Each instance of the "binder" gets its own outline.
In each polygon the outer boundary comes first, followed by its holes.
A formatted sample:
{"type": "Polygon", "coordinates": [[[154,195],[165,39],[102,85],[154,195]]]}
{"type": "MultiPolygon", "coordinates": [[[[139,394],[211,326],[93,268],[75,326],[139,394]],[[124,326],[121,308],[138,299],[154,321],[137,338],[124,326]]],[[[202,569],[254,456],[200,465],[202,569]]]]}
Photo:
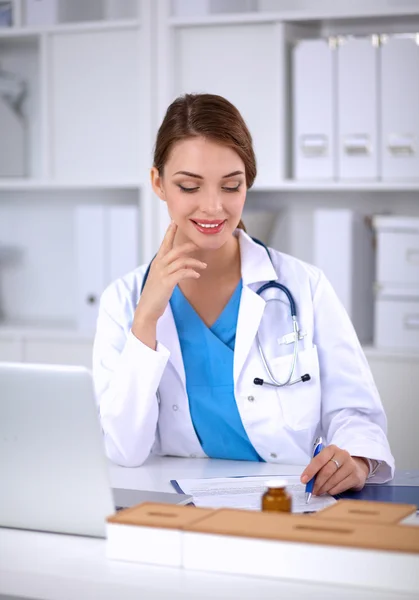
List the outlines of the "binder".
{"type": "Polygon", "coordinates": [[[139,210],[137,206],[121,205],[78,205],[75,210],[75,243],[77,294],[76,320],[78,330],[91,334],[95,332],[101,294],[111,282],[124,275],[137,267],[139,262],[139,210]]]}
{"type": "Polygon", "coordinates": [[[294,115],[293,126],[293,145],[294,179],[322,179],[331,180],[336,177],[336,134],[335,130],[336,54],[335,49],[330,46],[327,40],[302,40],[296,44],[292,52],[293,98],[294,115]]]}
{"type": "Polygon", "coordinates": [[[77,291],[76,296],[76,313],[77,327],[80,331],[93,333],[95,330],[100,297],[106,285],[106,242],[105,233],[106,207],[102,205],[95,206],[87,205],[78,205],[75,209],[75,246],[77,291]]]}
{"type": "Polygon", "coordinates": [[[349,37],[343,39],[338,48],[337,55],[337,81],[338,151],[338,178],[347,180],[354,179],[378,179],[378,68],[378,45],[374,43],[376,37],[357,38],[349,37]]]}
{"type": "Polygon", "coordinates": [[[314,211],[313,226],[314,264],[322,269],[334,288],[351,319],[361,343],[371,343],[373,336],[373,318],[374,296],[373,284],[375,267],[375,262],[372,230],[366,221],[364,216],[349,209],[319,209],[314,211]]]}
{"type": "Polygon", "coordinates": [[[383,44],[381,50],[381,109],[382,179],[387,180],[414,180],[419,179],[419,63],[419,49],[414,35],[396,36],[390,36],[383,44]]]}
{"type": "Polygon", "coordinates": [[[109,249],[109,271],[106,278],[109,283],[133,270],[138,266],[139,260],[138,234],[139,228],[139,212],[137,206],[128,206],[108,206],[109,249]]]}

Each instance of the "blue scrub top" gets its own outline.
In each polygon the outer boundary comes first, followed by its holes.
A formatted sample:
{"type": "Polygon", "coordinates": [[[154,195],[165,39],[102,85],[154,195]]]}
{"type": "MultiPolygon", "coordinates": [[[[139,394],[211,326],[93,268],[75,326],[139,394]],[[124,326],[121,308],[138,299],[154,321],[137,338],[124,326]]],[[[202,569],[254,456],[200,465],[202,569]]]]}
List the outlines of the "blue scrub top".
{"type": "Polygon", "coordinates": [[[184,363],[187,391],[191,416],[196,433],[204,451],[209,457],[224,459],[262,461],[252,445],[243,426],[234,395],[233,363],[237,321],[243,282],[241,280],[228,303],[215,323],[210,328],[205,324],[177,286],[173,292],[170,303],[177,329],[184,363]]]}

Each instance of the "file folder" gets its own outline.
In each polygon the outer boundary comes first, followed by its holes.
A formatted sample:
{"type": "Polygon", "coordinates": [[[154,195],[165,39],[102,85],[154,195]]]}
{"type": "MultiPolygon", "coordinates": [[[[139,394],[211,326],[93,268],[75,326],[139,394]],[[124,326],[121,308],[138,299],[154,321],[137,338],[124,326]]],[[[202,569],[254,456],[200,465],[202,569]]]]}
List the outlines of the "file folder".
{"type": "Polygon", "coordinates": [[[337,80],[338,84],[338,178],[346,180],[357,179],[378,180],[378,47],[373,44],[372,36],[363,38],[347,37],[339,47],[337,52],[338,64],[337,80]]]}
{"type": "Polygon", "coordinates": [[[387,180],[419,180],[419,150],[418,146],[419,134],[419,47],[416,42],[415,35],[407,36],[395,36],[388,37],[381,49],[381,112],[382,130],[381,134],[382,152],[382,179],[387,180]]]}
{"type": "Polygon", "coordinates": [[[298,42],[293,51],[293,105],[294,109],[293,140],[294,177],[301,180],[305,179],[314,180],[322,179],[327,180],[333,180],[336,175],[336,133],[335,129],[336,65],[336,51],[330,47],[326,39],[318,40],[302,40],[298,42]]]}

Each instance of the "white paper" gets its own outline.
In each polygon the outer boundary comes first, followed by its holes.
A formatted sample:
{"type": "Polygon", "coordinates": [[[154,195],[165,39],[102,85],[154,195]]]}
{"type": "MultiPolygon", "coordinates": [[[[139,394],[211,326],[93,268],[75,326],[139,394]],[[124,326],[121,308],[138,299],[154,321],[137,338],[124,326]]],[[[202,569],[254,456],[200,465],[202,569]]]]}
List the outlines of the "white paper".
{"type": "Polygon", "coordinates": [[[214,508],[228,508],[254,510],[260,510],[262,494],[267,490],[266,481],[272,481],[276,479],[284,479],[288,482],[286,488],[292,497],[292,512],[297,513],[317,511],[337,502],[334,498],[328,494],[319,497],[312,496],[310,503],[306,505],[305,494],[305,485],[301,484],[299,476],[255,476],[250,477],[213,478],[203,479],[184,479],[176,481],[184,493],[192,495],[194,504],[199,507],[214,508]]]}

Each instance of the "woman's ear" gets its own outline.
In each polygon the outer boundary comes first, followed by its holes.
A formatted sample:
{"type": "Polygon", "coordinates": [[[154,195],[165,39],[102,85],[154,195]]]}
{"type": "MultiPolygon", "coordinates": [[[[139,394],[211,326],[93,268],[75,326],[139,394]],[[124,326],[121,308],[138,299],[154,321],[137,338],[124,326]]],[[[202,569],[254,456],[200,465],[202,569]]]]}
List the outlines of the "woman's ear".
{"type": "Polygon", "coordinates": [[[152,187],[154,192],[161,200],[166,201],[163,185],[163,179],[156,167],[152,167],[150,174],[152,187]]]}

